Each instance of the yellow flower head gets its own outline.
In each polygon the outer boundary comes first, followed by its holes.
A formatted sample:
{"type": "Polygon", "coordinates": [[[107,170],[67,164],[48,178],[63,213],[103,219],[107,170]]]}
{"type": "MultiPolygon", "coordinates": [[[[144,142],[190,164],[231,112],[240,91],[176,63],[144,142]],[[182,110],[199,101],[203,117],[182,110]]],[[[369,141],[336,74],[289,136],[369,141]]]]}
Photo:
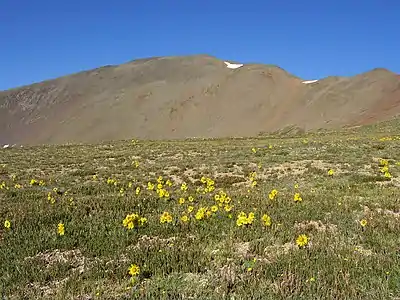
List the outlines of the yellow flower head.
{"type": "Polygon", "coordinates": [[[361,221],[360,219],[360,225],[363,227],[365,227],[368,223],[366,219],[362,219],[361,221]]]}
{"type": "Polygon", "coordinates": [[[211,207],[211,211],[214,212],[214,213],[218,211],[218,206],[215,205],[211,207]]]}
{"type": "Polygon", "coordinates": [[[185,203],[185,199],[182,197],[181,197],[178,202],[180,205],[184,204],[185,203]]]}
{"type": "Polygon", "coordinates": [[[331,168],[328,172],[329,177],[330,176],[333,176],[334,174],[334,170],[332,169],[331,168]]]}
{"type": "Polygon", "coordinates": [[[4,226],[6,229],[10,229],[11,225],[11,222],[9,220],[5,220],[4,225],[4,226]]]}
{"type": "Polygon", "coordinates": [[[128,270],[129,274],[129,275],[134,276],[136,276],[140,274],[140,267],[138,265],[134,264],[132,264],[129,268],[128,270]]]}
{"type": "Polygon", "coordinates": [[[296,240],[296,244],[301,248],[306,246],[309,242],[309,238],[305,234],[301,234],[301,236],[300,234],[296,240]]]}
{"type": "Polygon", "coordinates": [[[189,221],[189,217],[187,215],[183,215],[181,218],[181,220],[184,224],[185,223],[189,221]]]}

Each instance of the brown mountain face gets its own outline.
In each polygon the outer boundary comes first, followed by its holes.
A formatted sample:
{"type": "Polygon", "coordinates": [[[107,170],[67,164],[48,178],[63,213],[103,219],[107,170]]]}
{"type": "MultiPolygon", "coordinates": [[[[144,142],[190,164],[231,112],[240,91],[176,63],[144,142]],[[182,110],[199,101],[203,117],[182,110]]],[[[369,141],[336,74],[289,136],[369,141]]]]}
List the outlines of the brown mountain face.
{"type": "Polygon", "coordinates": [[[294,125],[306,130],[367,124],[392,118],[400,114],[400,77],[384,69],[377,69],[352,77],[330,77],[308,84],[278,67],[258,64],[246,64],[236,69],[229,69],[222,60],[205,55],[183,57],[163,57],[143,59],[116,66],[108,66],[6,91],[0,92],[0,144],[29,144],[79,142],[96,142],[131,138],[150,139],[167,139],[193,137],[255,136],[261,132],[270,132],[294,125]]]}

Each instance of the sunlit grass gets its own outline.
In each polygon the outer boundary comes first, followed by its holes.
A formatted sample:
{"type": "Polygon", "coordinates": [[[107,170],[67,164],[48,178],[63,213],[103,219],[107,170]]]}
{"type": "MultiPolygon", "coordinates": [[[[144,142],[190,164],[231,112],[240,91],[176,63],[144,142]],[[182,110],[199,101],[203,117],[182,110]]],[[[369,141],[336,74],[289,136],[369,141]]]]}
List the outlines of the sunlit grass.
{"type": "Polygon", "coordinates": [[[400,296],[400,177],[399,136],[375,134],[369,129],[361,132],[324,133],[298,137],[271,137],[252,139],[197,140],[161,142],[136,140],[111,144],[28,147],[21,149],[8,149],[0,151],[0,289],[7,299],[59,299],[83,297],[98,299],[144,298],[155,299],[393,299],[400,296]]]}

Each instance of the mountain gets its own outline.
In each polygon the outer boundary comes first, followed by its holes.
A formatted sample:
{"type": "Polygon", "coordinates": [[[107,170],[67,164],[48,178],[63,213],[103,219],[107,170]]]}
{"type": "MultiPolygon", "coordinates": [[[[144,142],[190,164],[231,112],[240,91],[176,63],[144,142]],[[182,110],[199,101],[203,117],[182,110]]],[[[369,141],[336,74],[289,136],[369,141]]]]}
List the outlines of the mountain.
{"type": "Polygon", "coordinates": [[[209,55],[194,55],[179,57],[158,57],[136,60],[116,66],[107,66],[22,87],[0,92],[0,144],[50,144],[70,142],[97,142],[111,140],[136,138],[145,139],[170,139],[192,137],[254,136],[262,132],[272,132],[292,125],[307,130],[368,124],[393,118],[400,114],[400,77],[385,69],[376,69],[351,77],[330,77],[315,81],[305,81],[276,66],[257,64],[232,65],[209,55]]]}

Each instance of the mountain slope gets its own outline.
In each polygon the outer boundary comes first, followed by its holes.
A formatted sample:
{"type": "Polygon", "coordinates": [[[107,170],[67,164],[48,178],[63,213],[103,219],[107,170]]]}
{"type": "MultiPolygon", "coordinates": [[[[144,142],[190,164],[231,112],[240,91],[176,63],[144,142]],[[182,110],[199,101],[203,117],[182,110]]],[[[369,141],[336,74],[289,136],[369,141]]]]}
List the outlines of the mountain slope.
{"type": "Polygon", "coordinates": [[[350,78],[329,77],[307,85],[298,78],[275,66],[256,64],[248,64],[236,69],[229,69],[223,61],[207,55],[181,57],[161,57],[137,60],[117,66],[108,66],[6,91],[0,92],[0,144],[11,143],[35,144],[42,143],[87,142],[129,138],[160,139],[194,137],[252,136],[262,132],[278,130],[288,125],[296,125],[307,130],[369,123],[388,119],[400,113],[400,81],[397,75],[383,69],[376,69],[350,78]]]}

